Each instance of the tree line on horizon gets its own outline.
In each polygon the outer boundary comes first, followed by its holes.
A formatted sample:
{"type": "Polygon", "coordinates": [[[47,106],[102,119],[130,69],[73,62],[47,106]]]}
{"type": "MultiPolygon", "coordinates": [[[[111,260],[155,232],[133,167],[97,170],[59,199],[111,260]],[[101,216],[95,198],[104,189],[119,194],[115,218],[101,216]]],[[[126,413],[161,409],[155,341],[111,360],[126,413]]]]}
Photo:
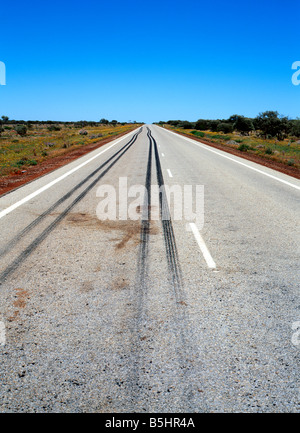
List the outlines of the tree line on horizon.
{"type": "Polygon", "coordinates": [[[251,118],[236,114],[231,116],[227,119],[199,119],[195,122],[191,122],[186,120],[173,120],[154,122],[160,125],[167,124],[177,128],[188,129],[193,129],[201,131],[209,130],[213,132],[222,132],[226,134],[236,131],[244,135],[250,135],[252,132],[264,138],[274,138],[281,140],[289,136],[300,137],[300,119],[289,119],[288,117],[280,115],[277,111],[264,111],[254,118],[251,118]]]}
{"type": "Polygon", "coordinates": [[[88,121],[84,120],[76,121],[58,121],[48,120],[44,121],[34,120],[27,120],[29,121],[11,119],[7,116],[3,115],[0,119],[0,134],[8,129],[13,129],[20,135],[26,135],[27,131],[33,128],[33,126],[40,125],[46,125],[49,131],[59,131],[63,125],[70,128],[74,127],[79,129],[84,128],[89,126],[94,127],[101,125],[110,125],[114,126],[121,125],[143,123],[135,121],[121,122],[114,120],[109,121],[108,119],[102,118],[99,122],[95,121],[88,121]]]}

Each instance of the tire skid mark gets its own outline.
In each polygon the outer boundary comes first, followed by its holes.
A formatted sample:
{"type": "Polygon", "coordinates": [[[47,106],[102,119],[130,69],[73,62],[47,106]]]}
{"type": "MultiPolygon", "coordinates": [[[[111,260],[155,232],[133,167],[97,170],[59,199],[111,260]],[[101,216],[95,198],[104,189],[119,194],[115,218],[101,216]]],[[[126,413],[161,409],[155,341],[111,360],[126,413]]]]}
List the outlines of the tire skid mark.
{"type": "MultiPolygon", "coordinates": [[[[133,136],[130,141],[117,152],[105,163],[93,172],[92,175],[96,174],[109,161],[118,154],[120,155],[84,189],[72,202],[67,208],[58,215],[56,219],[37,236],[13,261],[0,275],[0,284],[15,271],[18,267],[41,243],[57,226],[76,205],[76,204],[80,202],[105,174],[111,169],[130,148],[135,142],[141,130],[133,136]]],[[[80,185],[84,184],[90,177],[89,175],[87,178],[75,187],[61,199],[57,202],[43,214],[41,216],[43,220],[49,213],[53,211],[53,206],[57,207],[61,203],[60,200],[64,201],[78,189],[80,185]]],[[[42,220],[38,218],[23,231],[28,232],[42,220]]],[[[20,239],[20,234],[16,238],[20,239]]]]}
{"type": "Polygon", "coordinates": [[[145,281],[148,276],[147,260],[149,248],[149,235],[150,231],[151,209],[151,182],[152,160],[152,143],[150,142],[148,154],[148,158],[146,175],[145,186],[147,193],[144,200],[144,207],[142,211],[142,215],[140,237],[141,242],[140,245],[139,260],[138,271],[140,278],[140,287],[145,287],[145,281]]]}
{"type": "Polygon", "coordinates": [[[175,299],[175,319],[178,326],[176,333],[178,340],[178,345],[177,349],[179,365],[182,375],[183,390],[181,396],[182,405],[185,406],[185,410],[191,412],[195,411],[196,405],[194,401],[195,394],[195,390],[190,377],[192,370],[192,366],[191,353],[195,352],[192,348],[190,343],[192,340],[189,335],[189,319],[185,309],[187,304],[185,294],[183,279],[179,259],[174,230],[164,185],[164,181],[157,144],[149,129],[150,138],[153,142],[157,175],[157,180],[160,191],[159,197],[160,205],[160,214],[163,231],[166,254],[169,269],[170,285],[172,287],[175,299]]]}
{"type": "Polygon", "coordinates": [[[133,351],[132,368],[129,374],[128,379],[133,411],[151,411],[151,403],[147,397],[147,378],[145,384],[145,377],[143,361],[144,357],[143,337],[147,320],[147,309],[145,304],[149,283],[148,267],[149,239],[151,224],[151,172],[153,156],[154,155],[157,179],[160,190],[160,215],[162,224],[166,256],[169,272],[169,282],[175,297],[175,309],[174,320],[176,324],[174,331],[178,342],[177,352],[178,360],[178,371],[181,377],[180,382],[184,384],[180,396],[180,400],[185,411],[194,411],[194,391],[188,376],[191,371],[190,348],[190,338],[188,338],[188,318],[184,310],[186,306],[183,282],[174,232],[164,188],[164,181],[159,158],[156,141],[152,136],[149,127],[148,131],[149,147],[145,186],[148,193],[144,202],[144,208],[147,214],[143,217],[141,222],[140,237],[141,241],[139,253],[135,299],[136,303],[136,311],[135,326],[133,330],[133,351]],[[138,408],[135,401],[139,401],[138,408]]]}
{"type": "Polygon", "coordinates": [[[157,180],[160,191],[159,197],[160,205],[160,214],[162,223],[166,253],[170,275],[175,292],[177,302],[182,301],[183,293],[182,287],[183,285],[182,274],[179,261],[174,231],[166,194],[164,186],[164,180],[160,162],[159,154],[156,141],[152,136],[149,129],[149,138],[153,141],[157,175],[157,180]]]}
{"type": "MultiPolygon", "coordinates": [[[[141,409],[136,407],[136,400],[140,401],[144,400],[142,381],[143,373],[141,373],[143,364],[142,333],[143,324],[146,320],[147,313],[145,309],[145,295],[147,294],[148,278],[148,270],[149,237],[150,233],[151,205],[151,185],[152,163],[152,144],[148,132],[149,144],[148,157],[146,173],[145,186],[147,193],[144,198],[143,207],[141,210],[142,214],[140,232],[140,243],[138,257],[136,280],[134,291],[134,304],[135,318],[131,327],[132,339],[132,366],[129,370],[127,378],[128,390],[130,397],[130,411],[138,411],[141,409]]],[[[145,406],[143,409],[146,410],[145,406]]]]}

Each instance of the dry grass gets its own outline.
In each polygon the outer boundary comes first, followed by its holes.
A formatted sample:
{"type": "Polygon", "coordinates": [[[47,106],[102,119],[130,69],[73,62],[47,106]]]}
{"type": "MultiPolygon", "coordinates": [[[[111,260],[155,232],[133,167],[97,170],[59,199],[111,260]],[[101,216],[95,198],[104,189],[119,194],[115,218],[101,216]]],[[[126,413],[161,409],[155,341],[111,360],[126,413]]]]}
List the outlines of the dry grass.
{"type": "MultiPolygon", "coordinates": [[[[81,129],[77,128],[73,125],[59,125],[62,130],[56,131],[48,131],[48,125],[33,125],[35,126],[28,130],[26,136],[21,136],[16,133],[12,125],[1,134],[0,139],[0,176],[5,176],[14,173],[19,173],[26,169],[26,167],[39,164],[46,159],[65,154],[76,148],[79,148],[89,144],[99,142],[112,136],[127,132],[133,128],[133,124],[118,125],[114,126],[110,125],[101,125],[93,127],[89,126],[82,128],[88,132],[88,135],[80,135],[81,129]]],[[[140,126],[137,123],[134,127],[140,126]]]]}
{"type": "MultiPolygon", "coordinates": [[[[258,155],[267,159],[283,163],[289,166],[293,166],[300,169],[300,142],[298,142],[299,138],[291,138],[291,137],[281,141],[274,139],[264,139],[258,136],[254,133],[248,136],[244,136],[236,133],[226,134],[219,132],[203,131],[204,135],[203,140],[207,140],[211,142],[216,143],[228,148],[238,149],[239,151],[258,155]]],[[[192,133],[193,130],[172,127],[168,125],[164,125],[165,128],[183,133],[201,139],[192,133]]]]}

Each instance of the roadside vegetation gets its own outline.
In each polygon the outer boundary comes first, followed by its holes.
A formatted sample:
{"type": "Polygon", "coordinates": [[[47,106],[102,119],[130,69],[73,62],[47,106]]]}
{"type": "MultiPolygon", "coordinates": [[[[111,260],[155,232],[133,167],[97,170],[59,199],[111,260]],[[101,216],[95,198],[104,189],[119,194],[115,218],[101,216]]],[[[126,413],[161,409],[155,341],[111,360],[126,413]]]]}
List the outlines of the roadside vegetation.
{"type": "Polygon", "coordinates": [[[103,141],[110,137],[125,133],[139,126],[138,122],[128,123],[120,123],[116,120],[109,121],[106,119],[102,119],[98,122],[90,122],[86,121],[74,122],[59,122],[49,121],[45,122],[35,121],[22,121],[10,120],[7,116],[3,116],[0,120],[0,176],[5,176],[13,173],[18,174],[27,171],[30,166],[35,166],[47,159],[66,154],[75,149],[103,141]]]}
{"type": "Polygon", "coordinates": [[[226,119],[211,120],[207,119],[200,119],[196,122],[192,122],[179,120],[159,121],[157,124],[173,130],[205,140],[208,142],[215,143],[225,148],[229,148],[236,149],[241,152],[255,154],[266,159],[273,160],[300,169],[300,119],[290,119],[280,115],[275,111],[266,111],[253,118],[248,118],[238,115],[234,115],[226,119]]]}

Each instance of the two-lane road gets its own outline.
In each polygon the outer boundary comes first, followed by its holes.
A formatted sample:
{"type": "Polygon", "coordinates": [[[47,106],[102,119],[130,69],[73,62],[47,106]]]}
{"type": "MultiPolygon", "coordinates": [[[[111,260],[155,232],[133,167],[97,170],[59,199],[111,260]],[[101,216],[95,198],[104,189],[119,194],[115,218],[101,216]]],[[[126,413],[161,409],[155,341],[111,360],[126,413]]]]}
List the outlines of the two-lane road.
{"type": "Polygon", "coordinates": [[[300,338],[297,333],[300,326],[299,267],[299,213],[300,181],[269,169],[178,135],[157,126],[147,125],[55,171],[0,198],[1,243],[0,248],[0,358],[0,412],[296,412],[300,411],[299,372],[300,338]],[[172,213],[179,202],[172,198],[168,205],[164,199],[169,187],[182,192],[182,210],[186,209],[185,188],[198,186],[204,192],[203,223],[201,217],[193,221],[177,217],[172,213]],[[101,210],[117,216],[104,221],[98,218],[101,210]],[[170,212],[171,219],[163,218],[170,212]]]}

